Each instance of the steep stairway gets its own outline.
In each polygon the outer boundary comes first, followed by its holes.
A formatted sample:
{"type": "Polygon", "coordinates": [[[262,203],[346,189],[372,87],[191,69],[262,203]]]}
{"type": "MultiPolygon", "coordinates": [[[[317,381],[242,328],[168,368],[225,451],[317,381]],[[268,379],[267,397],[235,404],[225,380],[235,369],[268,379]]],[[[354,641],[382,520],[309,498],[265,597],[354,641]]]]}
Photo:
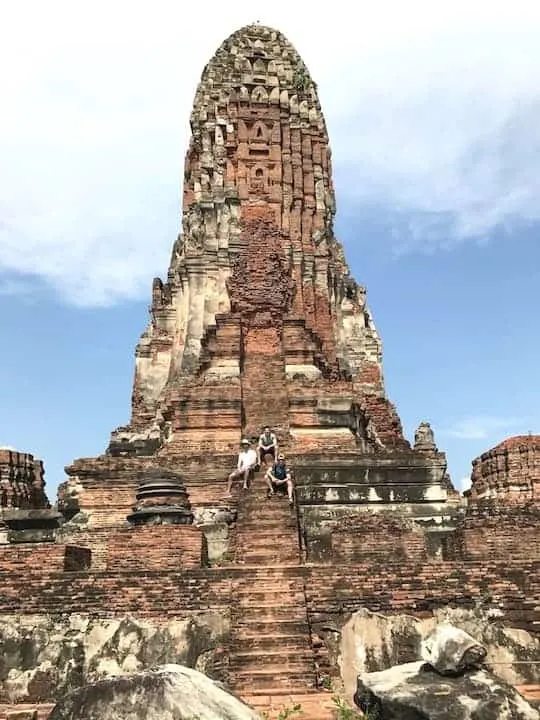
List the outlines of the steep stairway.
{"type": "Polygon", "coordinates": [[[245,491],[239,488],[235,491],[239,493],[238,497],[234,564],[263,566],[274,565],[298,565],[301,560],[301,555],[298,532],[298,527],[295,508],[289,505],[285,494],[278,493],[271,498],[267,498],[267,490],[264,480],[264,470],[254,474],[249,490],[245,491]]]}
{"type": "Polygon", "coordinates": [[[280,711],[291,709],[297,704],[301,706],[304,714],[297,717],[308,717],[312,720],[329,720],[333,718],[329,695],[317,690],[317,676],[307,619],[304,590],[304,581],[296,567],[274,565],[253,570],[237,580],[235,607],[233,611],[229,666],[230,683],[234,693],[257,710],[267,712],[270,718],[277,717],[280,711]]]}
{"type": "Polygon", "coordinates": [[[295,507],[289,507],[286,495],[277,494],[267,499],[263,471],[255,474],[249,491],[233,490],[238,496],[234,565],[246,570],[236,581],[229,662],[230,683],[234,692],[259,711],[268,712],[270,718],[277,717],[280,711],[298,704],[309,709],[309,713],[298,717],[308,717],[312,720],[330,720],[333,716],[330,711],[328,694],[317,691],[317,675],[310,638],[303,578],[300,566],[301,556],[295,507]]]}

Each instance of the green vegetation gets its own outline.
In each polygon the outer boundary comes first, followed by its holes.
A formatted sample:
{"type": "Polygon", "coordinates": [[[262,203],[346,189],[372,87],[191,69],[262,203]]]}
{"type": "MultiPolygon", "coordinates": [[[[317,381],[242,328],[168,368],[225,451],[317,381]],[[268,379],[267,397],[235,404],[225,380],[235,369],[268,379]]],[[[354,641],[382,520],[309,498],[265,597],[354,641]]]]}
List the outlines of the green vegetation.
{"type": "Polygon", "coordinates": [[[306,68],[298,64],[295,69],[293,79],[293,83],[294,89],[298,92],[307,92],[311,81],[308,74],[306,68]]]}
{"type": "MultiPolygon", "coordinates": [[[[303,714],[302,708],[300,704],[296,704],[292,707],[288,708],[283,708],[277,716],[276,720],[287,720],[299,714],[303,714]]],[[[265,720],[270,720],[270,716],[268,712],[264,712],[261,717],[265,720]]]]}
{"type": "Polygon", "coordinates": [[[334,695],[332,699],[337,709],[337,720],[378,720],[378,711],[368,711],[368,713],[360,714],[352,708],[347,705],[343,699],[335,695],[334,695]]]}

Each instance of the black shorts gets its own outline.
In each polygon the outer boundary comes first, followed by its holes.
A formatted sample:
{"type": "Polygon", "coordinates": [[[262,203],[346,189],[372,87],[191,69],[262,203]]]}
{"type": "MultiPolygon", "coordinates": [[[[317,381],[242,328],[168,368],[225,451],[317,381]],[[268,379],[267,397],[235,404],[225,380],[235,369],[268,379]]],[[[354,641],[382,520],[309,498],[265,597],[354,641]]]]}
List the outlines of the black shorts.
{"type": "Polygon", "coordinates": [[[259,447],[261,460],[264,460],[265,456],[269,454],[271,455],[275,462],[275,446],[271,445],[269,448],[259,447]]]}
{"type": "Polygon", "coordinates": [[[287,493],[287,481],[285,480],[280,482],[279,483],[279,484],[273,481],[272,481],[271,485],[274,492],[278,492],[287,493]]]}

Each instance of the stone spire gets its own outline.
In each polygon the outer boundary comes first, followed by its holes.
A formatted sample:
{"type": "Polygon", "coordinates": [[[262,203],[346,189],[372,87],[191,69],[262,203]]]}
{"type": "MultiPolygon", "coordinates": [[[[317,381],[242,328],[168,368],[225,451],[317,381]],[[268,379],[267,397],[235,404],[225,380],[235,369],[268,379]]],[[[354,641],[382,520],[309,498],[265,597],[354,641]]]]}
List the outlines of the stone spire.
{"type": "MultiPolygon", "coordinates": [[[[112,449],[146,439],[167,443],[189,424],[193,413],[203,416],[202,398],[220,400],[229,443],[236,443],[240,432],[257,433],[261,423],[271,423],[286,434],[300,419],[291,418],[290,407],[316,403],[305,390],[292,392],[289,382],[347,382],[349,428],[375,447],[404,442],[399,419],[385,397],[381,361],[381,343],[366,303],[366,291],[351,278],[341,246],[334,235],[335,202],[328,135],[315,84],[295,48],[277,31],[257,24],[242,28],[223,42],[202,73],[191,115],[192,134],[185,161],[181,233],[174,245],[166,283],[154,279],[150,322],[137,348],[131,424],[113,434],[112,449]],[[265,387],[282,405],[259,410],[265,387]],[[206,388],[222,382],[221,392],[206,388]]],[[[327,398],[326,415],[338,406],[327,398]]],[[[201,416],[191,427],[207,427],[201,416]]],[[[304,418],[308,425],[321,422],[304,418]]]]}

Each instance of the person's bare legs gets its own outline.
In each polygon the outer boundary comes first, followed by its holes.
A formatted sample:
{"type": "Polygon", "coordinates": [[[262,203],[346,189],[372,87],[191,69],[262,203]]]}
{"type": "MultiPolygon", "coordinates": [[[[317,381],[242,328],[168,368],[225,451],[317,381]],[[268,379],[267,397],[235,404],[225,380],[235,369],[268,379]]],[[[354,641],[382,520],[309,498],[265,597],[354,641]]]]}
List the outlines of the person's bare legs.
{"type": "Polygon", "coordinates": [[[292,506],[293,502],[293,488],[294,488],[292,480],[289,478],[287,478],[287,491],[289,502],[292,506]]]}
{"type": "Polygon", "coordinates": [[[248,482],[250,473],[252,468],[246,468],[243,472],[244,480],[243,485],[243,489],[246,490],[248,489],[248,482]]]}
{"type": "Polygon", "coordinates": [[[237,470],[238,471],[233,471],[228,477],[227,491],[227,495],[231,496],[232,494],[232,486],[233,482],[239,475],[239,471],[237,470]]]}
{"type": "Polygon", "coordinates": [[[265,476],[266,483],[268,488],[268,494],[270,495],[274,495],[274,490],[272,484],[272,480],[268,472],[265,476]]]}

